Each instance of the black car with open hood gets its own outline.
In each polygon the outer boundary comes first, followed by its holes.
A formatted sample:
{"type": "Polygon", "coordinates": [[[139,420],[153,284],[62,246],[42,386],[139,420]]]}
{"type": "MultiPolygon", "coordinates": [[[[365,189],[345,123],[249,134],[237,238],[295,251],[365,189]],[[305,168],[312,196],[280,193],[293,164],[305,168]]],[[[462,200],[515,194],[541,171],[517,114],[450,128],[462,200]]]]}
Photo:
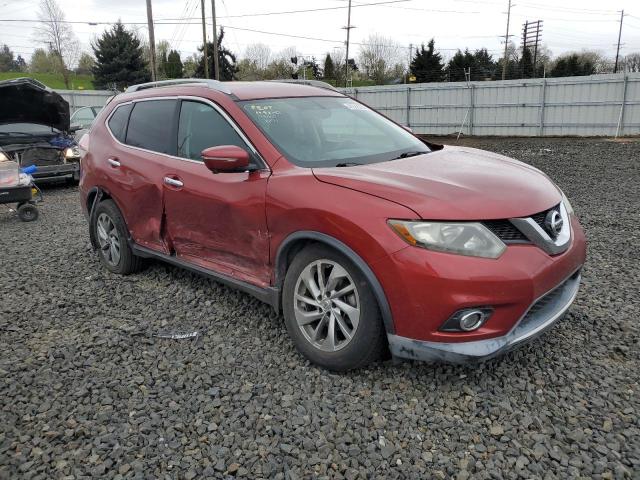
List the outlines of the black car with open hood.
{"type": "Polygon", "coordinates": [[[28,78],[20,78],[11,80],[0,81],[0,154],[18,161],[22,168],[36,164],[37,170],[33,176],[36,181],[55,179],[77,180],[79,171],[79,153],[76,142],[71,135],[69,104],[62,96],[35,80],[28,78]]]}

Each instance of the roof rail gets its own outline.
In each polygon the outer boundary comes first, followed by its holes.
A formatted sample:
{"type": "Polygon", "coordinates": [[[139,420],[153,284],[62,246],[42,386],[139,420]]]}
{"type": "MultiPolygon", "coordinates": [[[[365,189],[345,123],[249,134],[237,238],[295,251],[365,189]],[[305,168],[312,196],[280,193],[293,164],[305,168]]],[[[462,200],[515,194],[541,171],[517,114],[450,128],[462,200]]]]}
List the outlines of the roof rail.
{"type": "Polygon", "coordinates": [[[186,79],[177,79],[158,81],[129,86],[125,91],[125,93],[131,93],[146,89],[179,85],[184,85],[203,84],[210,88],[227,94],[232,94],[231,90],[220,81],[210,79],[192,78],[186,79]]]}
{"type": "Polygon", "coordinates": [[[278,79],[274,80],[268,80],[272,82],[287,83],[292,83],[306,85],[329,90],[337,91],[337,89],[332,85],[326,82],[321,81],[312,79],[278,79]]]}

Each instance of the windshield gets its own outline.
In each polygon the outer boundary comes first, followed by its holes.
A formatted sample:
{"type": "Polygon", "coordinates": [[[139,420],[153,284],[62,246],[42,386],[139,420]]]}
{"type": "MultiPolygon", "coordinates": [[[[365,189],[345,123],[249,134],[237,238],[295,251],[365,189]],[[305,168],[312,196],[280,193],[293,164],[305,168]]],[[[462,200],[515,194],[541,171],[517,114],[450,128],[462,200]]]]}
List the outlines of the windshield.
{"type": "Polygon", "coordinates": [[[0,125],[0,135],[14,134],[31,135],[49,135],[53,133],[60,133],[57,129],[45,125],[30,123],[11,123],[9,124],[0,125]]]}
{"type": "Polygon", "coordinates": [[[290,161],[298,166],[309,167],[347,166],[383,162],[430,151],[425,144],[406,130],[365,106],[349,98],[341,97],[305,97],[256,100],[240,102],[244,110],[253,121],[290,161]]]}

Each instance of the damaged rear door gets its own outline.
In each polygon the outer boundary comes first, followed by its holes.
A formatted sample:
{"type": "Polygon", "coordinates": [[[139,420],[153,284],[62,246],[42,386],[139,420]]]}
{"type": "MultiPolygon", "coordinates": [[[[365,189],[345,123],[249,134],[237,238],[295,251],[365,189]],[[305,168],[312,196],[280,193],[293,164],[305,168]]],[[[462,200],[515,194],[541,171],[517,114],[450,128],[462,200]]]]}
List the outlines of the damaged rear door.
{"type": "Polygon", "coordinates": [[[100,136],[96,136],[96,144],[92,139],[92,151],[96,159],[96,166],[105,173],[103,178],[108,179],[106,186],[109,193],[114,199],[124,215],[134,241],[140,245],[164,253],[169,253],[161,234],[163,206],[163,175],[170,157],[176,152],[174,121],[177,114],[178,101],[174,99],[146,99],[118,106],[110,116],[107,122],[110,131],[116,141],[110,141],[103,145],[99,140],[100,136]]]}
{"type": "Polygon", "coordinates": [[[221,110],[208,102],[182,99],[177,130],[177,158],[169,159],[164,177],[165,230],[165,240],[172,252],[183,260],[259,286],[268,286],[271,272],[268,267],[269,247],[265,209],[265,198],[267,183],[270,172],[221,110]],[[235,145],[249,151],[255,171],[230,172],[214,174],[206,168],[201,158],[201,152],[207,148],[221,145],[235,145]]]}

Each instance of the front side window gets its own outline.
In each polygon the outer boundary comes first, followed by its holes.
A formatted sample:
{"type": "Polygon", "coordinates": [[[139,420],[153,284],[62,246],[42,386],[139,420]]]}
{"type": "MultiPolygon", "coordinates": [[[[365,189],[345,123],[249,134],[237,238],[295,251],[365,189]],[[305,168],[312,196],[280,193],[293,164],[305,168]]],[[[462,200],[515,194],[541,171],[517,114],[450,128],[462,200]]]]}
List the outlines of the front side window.
{"type": "Polygon", "coordinates": [[[210,147],[225,145],[233,145],[238,146],[250,152],[245,143],[235,130],[219,112],[210,105],[194,101],[182,101],[178,130],[178,156],[194,160],[201,160],[201,152],[210,147]]]}
{"type": "Polygon", "coordinates": [[[149,100],[135,103],[130,116],[126,136],[126,144],[152,151],[165,154],[173,154],[174,150],[174,145],[172,132],[173,128],[173,121],[176,104],[176,100],[149,100]]]}
{"type": "Polygon", "coordinates": [[[304,97],[243,101],[241,105],[250,118],[289,160],[298,166],[309,167],[323,167],[340,165],[376,163],[430,151],[425,144],[406,130],[365,106],[349,98],[343,97],[304,97]]]}

